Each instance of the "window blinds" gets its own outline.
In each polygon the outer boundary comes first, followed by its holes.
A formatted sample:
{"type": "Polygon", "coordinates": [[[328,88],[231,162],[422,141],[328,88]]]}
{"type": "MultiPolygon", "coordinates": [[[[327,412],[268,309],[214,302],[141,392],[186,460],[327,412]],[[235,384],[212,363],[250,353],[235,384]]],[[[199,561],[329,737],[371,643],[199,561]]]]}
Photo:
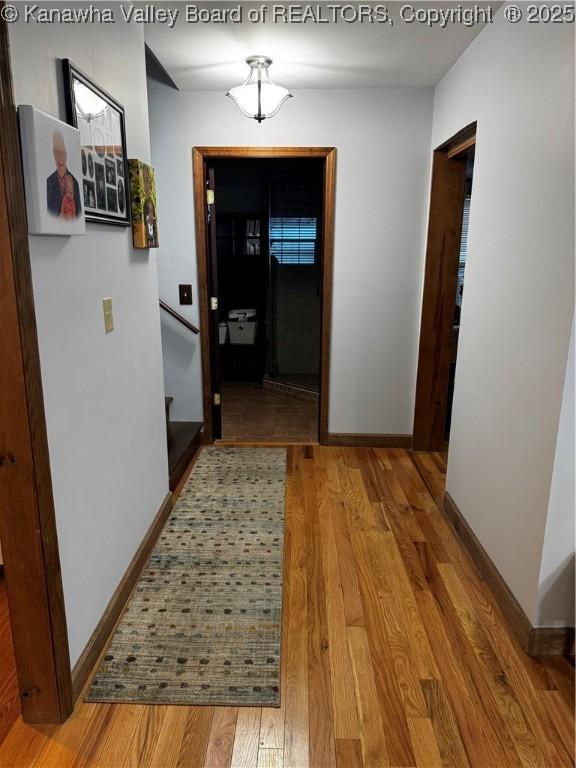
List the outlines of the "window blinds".
{"type": "Polygon", "coordinates": [[[270,254],[277,259],[279,264],[303,264],[314,265],[315,257],[317,233],[317,221],[316,217],[276,216],[270,216],[270,254]]]}
{"type": "Polygon", "coordinates": [[[314,265],[317,259],[317,246],[319,231],[319,220],[321,201],[321,193],[317,180],[313,177],[302,175],[301,176],[281,177],[271,180],[270,187],[270,212],[269,227],[270,255],[283,265],[314,265]]]}
{"type": "Polygon", "coordinates": [[[461,306],[462,299],[461,288],[464,282],[464,275],[467,255],[468,243],[468,233],[471,195],[466,195],[464,202],[461,237],[458,273],[458,277],[456,297],[456,302],[458,306],[461,306]]]}

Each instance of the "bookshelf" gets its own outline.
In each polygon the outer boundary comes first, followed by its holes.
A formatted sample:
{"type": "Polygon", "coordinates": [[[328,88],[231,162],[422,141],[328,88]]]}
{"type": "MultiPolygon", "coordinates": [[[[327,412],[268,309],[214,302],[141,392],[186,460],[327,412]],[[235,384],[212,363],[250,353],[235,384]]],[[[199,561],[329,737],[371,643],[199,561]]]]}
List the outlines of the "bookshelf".
{"type": "Polygon", "coordinates": [[[256,256],[265,255],[267,244],[265,237],[265,230],[266,222],[265,218],[259,215],[241,214],[221,214],[217,220],[217,242],[218,252],[225,256],[256,256]]]}

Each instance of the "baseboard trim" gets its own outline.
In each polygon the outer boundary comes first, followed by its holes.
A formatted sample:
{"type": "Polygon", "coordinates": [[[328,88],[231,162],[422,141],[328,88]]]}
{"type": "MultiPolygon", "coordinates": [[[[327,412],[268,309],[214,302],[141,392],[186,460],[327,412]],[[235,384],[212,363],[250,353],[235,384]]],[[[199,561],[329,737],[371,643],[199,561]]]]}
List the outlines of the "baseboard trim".
{"type": "Polygon", "coordinates": [[[574,645],[575,629],[568,627],[536,627],[532,626],[527,653],[531,656],[570,656],[573,664],[574,654],[574,645]]]}
{"type": "Polygon", "coordinates": [[[78,700],[91,673],[121,615],[144,566],[172,508],[172,493],[168,493],[164,499],[141,543],[113,595],[92,635],[72,671],[72,686],[74,703],[78,700]]]}
{"type": "Polygon", "coordinates": [[[574,629],[565,627],[534,627],[463,515],[453,498],[447,491],[444,497],[444,514],[470,555],[482,577],[490,588],[511,629],[527,654],[532,656],[551,655],[569,655],[573,643],[574,629]]]}
{"type": "Polygon", "coordinates": [[[411,449],[412,445],[412,434],[367,434],[345,433],[328,433],[326,443],[327,446],[358,447],[371,447],[394,448],[411,449]]]}

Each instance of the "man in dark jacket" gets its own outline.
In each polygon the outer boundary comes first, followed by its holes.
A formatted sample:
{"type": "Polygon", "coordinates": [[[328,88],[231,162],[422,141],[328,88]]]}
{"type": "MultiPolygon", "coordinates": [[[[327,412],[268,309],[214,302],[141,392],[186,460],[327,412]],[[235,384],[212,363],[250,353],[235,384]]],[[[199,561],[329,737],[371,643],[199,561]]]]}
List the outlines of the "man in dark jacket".
{"type": "Polygon", "coordinates": [[[53,135],[53,152],[56,165],[56,171],[47,178],[47,206],[49,213],[55,216],[61,216],[62,201],[66,191],[66,176],[70,176],[73,181],[73,187],[75,211],[75,217],[82,215],[82,207],[78,182],[67,168],[67,152],[63,134],[56,130],[53,135]]]}

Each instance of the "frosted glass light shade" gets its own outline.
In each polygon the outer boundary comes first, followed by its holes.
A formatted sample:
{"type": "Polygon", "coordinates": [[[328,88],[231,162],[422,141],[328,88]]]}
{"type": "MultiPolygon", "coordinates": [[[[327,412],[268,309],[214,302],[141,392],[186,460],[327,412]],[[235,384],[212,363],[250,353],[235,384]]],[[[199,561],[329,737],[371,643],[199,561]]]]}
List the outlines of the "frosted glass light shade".
{"type": "Polygon", "coordinates": [[[233,99],[243,114],[260,122],[275,115],[286,100],[292,96],[289,90],[272,82],[269,75],[268,68],[273,61],[265,57],[255,56],[246,60],[251,69],[248,79],[244,83],[229,90],[226,95],[233,99]]]}

